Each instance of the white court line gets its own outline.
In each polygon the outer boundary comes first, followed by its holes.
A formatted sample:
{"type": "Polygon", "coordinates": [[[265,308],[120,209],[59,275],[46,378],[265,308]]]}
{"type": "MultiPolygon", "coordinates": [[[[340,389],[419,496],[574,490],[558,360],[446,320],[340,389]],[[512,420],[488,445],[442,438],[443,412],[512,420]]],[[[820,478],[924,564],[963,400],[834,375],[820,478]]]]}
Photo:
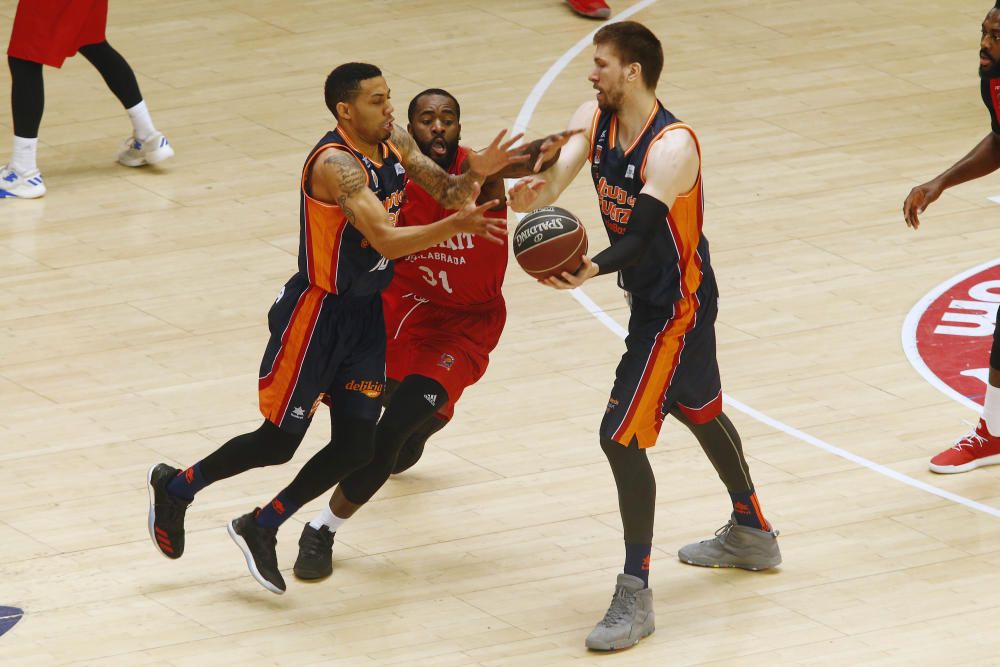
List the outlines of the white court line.
{"type": "MultiPolygon", "coordinates": [[[[902,483],[991,516],[1000,517],[1000,509],[979,502],[944,490],[837,447],[764,414],[724,393],[725,403],[756,420],[808,444],[902,483]]],[[[524,131],[539,102],[551,84],[572,60],[577,55],[591,43],[598,26],[579,41],[559,58],[545,73],[526,98],[512,129],[513,134],[524,131]]],[[[612,332],[624,339],[627,333],[626,329],[601,309],[581,288],[568,291],[582,306],[612,332]]],[[[623,20],[655,3],[658,0],[643,0],[616,15],[610,22],[623,20]]]]}
{"type": "Polygon", "coordinates": [[[928,368],[920,356],[916,345],[916,332],[920,318],[930,304],[951,287],[969,277],[994,266],[1000,264],[1000,259],[994,259],[983,263],[957,275],[942,283],[929,292],[914,305],[907,315],[902,328],[902,344],[908,360],[917,372],[927,380],[930,384],[950,398],[979,413],[983,408],[970,399],[956,391],[941,380],[928,368]]]}

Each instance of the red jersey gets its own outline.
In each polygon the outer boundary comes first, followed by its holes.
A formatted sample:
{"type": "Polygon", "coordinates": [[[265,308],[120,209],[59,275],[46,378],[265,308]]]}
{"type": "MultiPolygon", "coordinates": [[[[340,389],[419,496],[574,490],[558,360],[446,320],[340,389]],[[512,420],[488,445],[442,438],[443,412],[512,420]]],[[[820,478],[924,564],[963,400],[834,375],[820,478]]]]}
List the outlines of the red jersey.
{"type": "MultiPolygon", "coordinates": [[[[471,234],[462,233],[434,247],[397,260],[394,278],[388,290],[400,294],[413,293],[437,305],[459,307],[484,304],[502,299],[501,289],[508,259],[507,244],[497,244],[471,234]]],[[[409,179],[405,188],[406,196],[397,222],[397,226],[412,226],[425,225],[445,217],[454,211],[445,208],[415,182],[409,179]]],[[[461,174],[461,168],[469,151],[460,145],[448,172],[455,175],[461,174]]],[[[488,212],[488,216],[506,220],[506,209],[501,212],[488,212]]]]}

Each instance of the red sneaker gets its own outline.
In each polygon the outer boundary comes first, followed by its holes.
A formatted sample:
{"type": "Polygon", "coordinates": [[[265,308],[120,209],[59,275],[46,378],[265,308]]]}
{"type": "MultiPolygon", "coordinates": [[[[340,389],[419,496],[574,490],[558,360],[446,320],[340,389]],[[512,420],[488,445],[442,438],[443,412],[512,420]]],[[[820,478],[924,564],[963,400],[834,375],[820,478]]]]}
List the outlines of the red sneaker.
{"type": "Polygon", "coordinates": [[[971,432],[959,439],[955,445],[932,458],[929,465],[931,471],[944,474],[965,472],[983,466],[1000,464],[1000,438],[989,433],[984,419],[980,419],[977,427],[971,432]]]}
{"type": "Polygon", "coordinates": [[[566,0],[567,4],[577,13],[588,18],[605,19],[609,18],[611,13],[610,7],[602,0],[566,0]]]}

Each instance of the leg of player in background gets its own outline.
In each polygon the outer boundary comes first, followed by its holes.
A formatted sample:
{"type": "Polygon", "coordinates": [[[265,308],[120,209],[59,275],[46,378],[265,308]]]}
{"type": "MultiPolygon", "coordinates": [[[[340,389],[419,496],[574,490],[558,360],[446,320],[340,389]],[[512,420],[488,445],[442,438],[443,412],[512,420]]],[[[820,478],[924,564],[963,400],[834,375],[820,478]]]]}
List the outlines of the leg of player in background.
{"type": "Polygon", "coordinates": [[[1000,319],[994,329],[989,372],[983,411],[977,426],[969,433],[958,439],[953,446],[932,458],[929,465],[931,471],[944,474],[965,472],[979,467],[1000,464],[1000,319]]]}
{"type": "Polygon", "coordinates": [[[14,132],[12,158],[0,171],[0,197],[37,198],[45,194],[46,188],[36,162],[38,133],[44,109],[44,88],[42,64],[8,56],[8,63],[11,75],[11,103],[14,132]]]}
{"type": "Polygon", "coordinates": [[[685,546],[679,552],[679,559],[690,564],[715,567],[735,567],[757,571],[777,566],[782,561],[777,542],[777,534],[764,517],[754,489],[738,432],[724,412],[705,423],[695,423],[676,407],[669,413],[687,427],[695,436],[729,492],[733,506],[732,518],[712,539],[685,546]]]}
{"type": "Polygon", "coordinates": [[[299,542],[299,553],[294,566],[294,574],[301,579],[313,580],[329,576],[332,571],[332,547],[336,531],[382,487],[392,473],[400,449],[421,425],[433,416],[448,400],[446,390],[437,382],[421,375],[408,375],[393,393],[389,404],[378,423],[375,435],[374,455],[368,464],[350,474],[340,482],[329,503],[317,516],[304,527],[299,542]]]}
{"type": "Polygon", "coordinates": [[[145,102],[142,97],[134,72],[124,57],[106,41],[80,47],[79,52],[97,69],[110,89],[126,109],[133,127],[133,135],[124,141],[118,155],[118,161],[125,166],[134,167],[161,162],[173,156],[175,152],[164,135],[156,130],[145,102]]]}

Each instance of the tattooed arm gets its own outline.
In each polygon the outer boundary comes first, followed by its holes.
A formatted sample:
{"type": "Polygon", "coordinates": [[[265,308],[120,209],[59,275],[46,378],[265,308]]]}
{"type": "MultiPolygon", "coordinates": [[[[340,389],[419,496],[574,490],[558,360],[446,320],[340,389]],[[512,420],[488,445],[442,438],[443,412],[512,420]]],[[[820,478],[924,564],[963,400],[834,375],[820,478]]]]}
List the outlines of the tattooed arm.
{"type": "Polygon", "coordinates": [[[457,209],[469,198],[474,184],[482,184],[486,177],[514,164],[525,162],[530,156],[523,153],[520,148],[510,148],[522,135],[517,135],[502,143],[504,132],[499,133],[488,147],[476,153],[471,153],[467,159],[469,167],[467,172],[459,176],[449,174],[432,160],[421,152],[412,137],[398,125],[395,124],[390,140],[400,152],[408,176],[446,208],[457,209]]]}
{"type": "Polygon", "coordinates": [[[398,228],[393,226],[382,203],[368,186],[367,172],[354,156],[342,150],[331,147],[316,157],[307,185],[310,196],[320,201],[339,206],[348,221],[386,258],[394,259],[414,253],[445,241],[461,232],[477,234],[495,242],[504,243],[505,227],[494,219],[487,219],[482,213],[495,204],[496,200],[477,207],[474,201],[479,192],[478,184],[474,183],[465,200],[460,201],[457,212],[430,225],[398,228]]]}

